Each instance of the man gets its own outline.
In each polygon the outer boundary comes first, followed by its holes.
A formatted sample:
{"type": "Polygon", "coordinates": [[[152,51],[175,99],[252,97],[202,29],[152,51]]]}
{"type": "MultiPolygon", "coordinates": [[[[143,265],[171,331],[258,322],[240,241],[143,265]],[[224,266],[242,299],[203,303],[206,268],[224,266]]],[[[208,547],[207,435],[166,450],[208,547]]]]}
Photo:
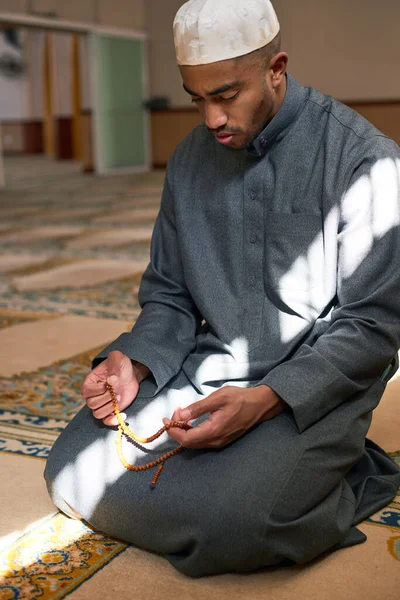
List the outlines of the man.
{"type": "Polygon", "coordinates": [[[98,356],[81,389],[87,403],[58,439],[47,462],[46,477],[52,500],[66,513],[84,519],[101,531],[163,555],[179,570],[192,576],[234,571],[251,571],[286,560],[303,563],[328,550],[348,546],[366,539],[354,526],[393,498],[400,483],[400,471],[386,454],[366,438],[371,415],[397,365],[400,330],[399,210],[400,149],[353,111],[314,90],[300,86],[286,71],[288,55],[280,50],[279,23],[269,0],[192,0],[179,9],[174,26],[177,58],[184,86],[205,121],[180,144],[168,164],[161,208],[153,235],[150,264],[143,277],[139,295],[142,312],[131,333],[124,333],[98,356]],[[152,461],[181,444],[186,450],[167,461],[157,487],[150,489],[151,474],[128,472],[118,459],[115,444],[117,422],[108,381],[131,428],[145,438],[172,420],[194,425],[184,430],[173,426],[147,450],[124,441],[125,459],[136,467],[152,461]]]}

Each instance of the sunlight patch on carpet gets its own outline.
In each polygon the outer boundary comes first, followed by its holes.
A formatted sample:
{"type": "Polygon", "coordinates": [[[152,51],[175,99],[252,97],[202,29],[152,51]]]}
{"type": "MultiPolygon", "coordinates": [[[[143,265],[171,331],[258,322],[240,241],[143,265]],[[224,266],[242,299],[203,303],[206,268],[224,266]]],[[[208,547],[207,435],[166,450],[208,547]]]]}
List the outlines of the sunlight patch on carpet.
{"type": "Polygon", "coordinates": [[[27,600],[57,600],[65,597],[127,548],[126,544],[92,531],[82,522],[70,519],[61,514],[56,514],[46,519],[23,535],[10,546],[0,553],[0,597],[5,599],[20,598],[27,600]]]}

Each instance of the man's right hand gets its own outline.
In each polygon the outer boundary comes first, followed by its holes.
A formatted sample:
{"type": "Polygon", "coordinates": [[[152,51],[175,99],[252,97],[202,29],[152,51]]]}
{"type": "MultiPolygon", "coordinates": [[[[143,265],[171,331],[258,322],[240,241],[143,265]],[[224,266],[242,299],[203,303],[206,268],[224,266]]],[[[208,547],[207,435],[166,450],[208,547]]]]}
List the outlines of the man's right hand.
{"type": "Polygon", "coordinates": [[[141,381],[149,374],[149,370],[143,365],[138,364],[134,365],[129,357],[118,351],[112,351],[106,359],[93,369],[85,379],[82,386],[82,395],[86,400],[87,405],[92,411],[93,415],[96,419],[103,420],[104,425],[113,426],[118,424],[114,411],[110,393],[105,387],[105,382],[109,383],[113,388],[118,400],[118,407],[121,412],[131,404],[137,395],[141,381]]]}

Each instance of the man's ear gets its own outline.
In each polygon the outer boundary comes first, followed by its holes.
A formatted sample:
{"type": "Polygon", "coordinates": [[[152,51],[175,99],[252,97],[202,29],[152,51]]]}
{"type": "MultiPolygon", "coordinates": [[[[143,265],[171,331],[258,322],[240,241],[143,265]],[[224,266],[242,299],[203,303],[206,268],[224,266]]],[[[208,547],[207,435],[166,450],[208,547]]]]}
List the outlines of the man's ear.
{"type": "Polygon", "coordinates": [[[270,72],[271,76],[272,84],[274,88],[278,87],[281,83],[285,75],[287,69],[288,59],[288,54],[284,52],[280,52],[274,56],[271,60],[270,65],[270,72]]]}

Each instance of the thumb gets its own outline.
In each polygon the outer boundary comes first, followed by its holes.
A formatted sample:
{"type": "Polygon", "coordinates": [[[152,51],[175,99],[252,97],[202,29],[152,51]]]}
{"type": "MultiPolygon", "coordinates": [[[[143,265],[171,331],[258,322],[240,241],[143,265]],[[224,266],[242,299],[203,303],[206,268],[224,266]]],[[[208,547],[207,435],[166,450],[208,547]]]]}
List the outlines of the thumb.
{"type": "Polygon", "coordinates": [[[115,375],[109,375],[107,378],[107,383],[113,387],[114,388],[116,388],[118,386],[119,382],[119,377],[115,375]]]}
{"type": "Polygon", "coordinates": [[[107,361],[107,365],[108,377],[107,381],[112,385],[116,385],[119,381],[124,359],[124,354],[119,351],[112,351],[108,356],[107,361]],[[113,377],[113,382],[108,380],[113,377]]]}
{"type": "Polygon", "coordinates": [[[209,397],[198,401],[192,404],[187,407],[180,410],[180,420],[185,421],[196,419],[204,415],[204,414],[213,412],[219,408],[220,408],[220,402],[217,403],[211,394],[209,397]]]}

